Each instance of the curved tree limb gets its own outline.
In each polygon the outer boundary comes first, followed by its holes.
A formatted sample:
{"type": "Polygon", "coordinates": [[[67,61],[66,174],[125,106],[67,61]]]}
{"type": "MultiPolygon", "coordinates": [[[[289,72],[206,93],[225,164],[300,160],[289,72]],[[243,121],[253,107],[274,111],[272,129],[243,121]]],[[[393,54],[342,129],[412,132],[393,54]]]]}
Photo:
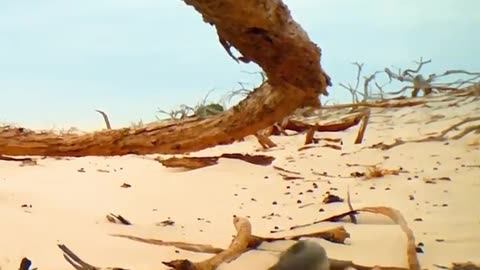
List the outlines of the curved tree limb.
{"type": "Polygon", "coordinates": [[[94,110],[97,112],[101,114],[104,119],[105,125],[106,123],[106,128],[110,130],[111,128],[112,130],[111,126],[108,116],[106,113],[100,110],[94,110]]]}
{"type": "Polygon", "coordinates": [[[83,135],[69,134],[61,135],[50,132],[35,132],[22,128],[0,128],[0,153],[7,155],[80,156],[96,155],[94,156],[159,153],[171,154],[195,151],[221,144],[227,144],[268,127],[302,106],[319,103],[318,94],[327,94],[326,87],[331,84],[329,76],[322,70],[320,63],[320,49],[310,41],[303,29],[291,18],[288,8],[279,0],[246,0],[242,1],[228,0],[217,1],[183,0],[186,4],[191,6],[201,13],[205,22],[214,25],[221,40],[234,47],[243,55],[240,59],[254,62],[261,66],[269,79],[238,105],[226,112],[204,119],[193,118],[159,123],[153,123],[140,128],[129,128],[106,130],[83,135]]]}

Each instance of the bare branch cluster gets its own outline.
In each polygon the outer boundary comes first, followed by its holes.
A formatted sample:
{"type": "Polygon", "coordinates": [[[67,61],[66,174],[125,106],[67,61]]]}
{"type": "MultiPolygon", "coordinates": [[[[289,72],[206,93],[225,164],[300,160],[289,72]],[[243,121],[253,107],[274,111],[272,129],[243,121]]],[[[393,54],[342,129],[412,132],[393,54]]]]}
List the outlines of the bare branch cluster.
{"type": "Polygon", "coordinates": [[[389,96],[401,94],[412,88],[411,96],[416,98],[421,90],[424,95],[428,95],[435,91],[442,91],[457,90],[474,85],[480,84],[480,72],[472,72],[464,70],[448,70],[440,74],[431,74],[425,77],[420,73],[423,66],[432,62],[431,59],[425,60],[421,57],[419,61],[414,61],[418,66],[414,69],[411,68],[403,70],[399,68],[396,73],[387,67],[382,71],[376,71],[368,76],[364,76],[362,90],[360,88],[361,75],[365,64],[356,62],[352,63],[357,69],[356,81],[355,85],[340,83],[339,85],[349,91],[352,96],[352,103],[364,102],[373,97],[372,87],[374,86],[378,92],[377,94],[381,100],[385,98],[385,94],[384,87],[390,84],[395,80],[401,83],[407,83],[409,84],[397,91],[387,93],[389,96]],[[462,75],[465,77],[449,81],[440,83],[439,80],[452,75],[462,75]],[[388,79],[384,84],[380,85],[377,80],[377,76],[384,73],[388,79]]]}
{"type": "Polygon", "coordinates": [[[381,71],[377,71],[373,73],[368,76],[363,76],[363,82],[362,89],[359,89],[360,85],[360,79],[363,69],[364,63],[353,62],[355,63],[351,63],[357,67],[356,83],[354,87],[349,83],[346,85],[342,83],[338,84],[342,87],[346,89],[351,93],[352,99],[352,103],[356,103],[365,102],[371,98],[372,93],[370,83],[373,81],[377,89],[381,95],[382,100],[383,98],[383,87],[386,85],[380,85],[376,80],[376,75],[382,72],[381,71]],[[359,94],[363,98],[359,100],[359,94]]]}
{"type": "MultiPolygon", "coordinates": [[[[203,118],[221,113],[221,112],[225,111],[225,106],[219,103],[208,103],[208,96],[213,92],[212,88],[206,95],[198,104],[193,107],[189,106],[185,104],[181,104],[178,109],[173,109],[169,112],[158,108],[157,112],[159,113],[168,115],[172,120],[177,120],[184,119],[188,117],[195,117],[195,116],[203,118]]],[[[156,116],[157,120],[162,120],[157,116],[156,116]]]]}

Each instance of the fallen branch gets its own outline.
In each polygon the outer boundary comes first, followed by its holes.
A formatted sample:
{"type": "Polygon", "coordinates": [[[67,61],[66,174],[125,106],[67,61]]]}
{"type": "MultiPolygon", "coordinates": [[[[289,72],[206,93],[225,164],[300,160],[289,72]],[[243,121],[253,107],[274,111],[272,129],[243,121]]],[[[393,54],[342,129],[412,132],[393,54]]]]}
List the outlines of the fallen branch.
{"type": "MultiPolygon", "coordinates": [[[[409,270],[420,270],[420,263],[419,263],[416,251],[415,239],[412,230],[408,227],[406,222],[404,218],[401,213],[397,210],[389,207],[365,207],[359,209],[353,210],[329,217],[322,220],[296,226],[289,229],[291,230],[309,226],[327,221],[334,222],[338,221],[344,218],[353,214],[357,214],[360,212],[367,212],[384,215],[388,217],[397,224],[401,227],[402,231],[406,234],[407,238],[407,259],[409,270]]],[[[380,267],[383,269],[385,267],[380,267]]]]}
{"type": "Polygon", "coordinates": [[[390,144],[386,144],[382,142],[369,146],[369,148],[385,150],[388,150],[394,147],[408,143],[434,142],[435,141],[440,142],[445,141],[449,139],[457,140],[462,138],[466,135],[474,131],[480,130],[480,125],[476,125],[468,127],[456,135],[455,135],[450,138],[446,137],[449,132],[456,129],[460,126],[464,124],[469,122],[480,121],[480,117],[468,117],[457,123],[449,127],[438,134],[424,138],[404,141],[404,140],[397,138],[394,143],[390,144]]]}
{"type": "MultiPolygon", "coordinates": [[[[286,240],[298,240],[304,237],[321,238],[334,243],[340,243],[344,244],[346,239],[350,237],[349,233],[342,226],[337,227],[321,231],[310,233],[281,237],[263,237],[252,235],[251,236],[248,242],[248,249],[255,249],[264,242],[272,242],[286,240]]],[[[213,247],[209,245],[180,242],[172,242],[155,239],[143,238],[134,236],[119,234],[112,234],[111,236],[124,238],[139,242],[162,246],[172,246],[176,248],[193,252],[216,254],[223,252],[224,249],[213,247]]]]}
{"type": "Polygon", "coordinates": [[[316,123],[313,127],[309,128],[307,134],[306,133],[305,143],[304,143],[305,145],[312,144],[314,141],[314,136],[315,132],[318,128],[318,126],[316,123]]]}
{"type": "Polygon", "coordinates": [[[216,269],[219,265],[225,262],[229,262],[235,259],[247,250],[251,236],[251,225],[247,219],[238,217],[234,217],[234,224],[237,231],[237,234],[228,248],[217,254],[211,258],[200,262],[192,262],[188,260],[176,260],[168,262],[162,262],[167,266],[171,267],[177,270],[212,270],[216,269]]]}
{"type": "Polygon", "coordinates": [[[313,124],[306,123],[300,120],[294,119],[290,119],[286,125],[285,129],[292,130],[298,132],[310,131],[311,132],[333,132],[342,131],[347,129],[358,124],[361,120],[364,114],[356,114],[330,123],[320,124],[313,124]]]}
{"type": "Polygon", "coordinates": [[[277,170],[287,173],[291,174],[300,175],[302,174],[300,172],[292,171],[276,166],[273,166],[274,169],[277,170]]]}
{"type": "Polygon", "coordinates": [[[234,47],[242,56],[236,58],[245,62],[254,62],[262,68],[268,80],[248,95],[246,99],[227,111],[204,119],[197,117],[148,124],[143,127],[135,127],[107,130],[84,134],[66,134],[60,135],[53,132],[35,132],[22,128],[0,127],[0,153],[13,156],[25,155],[52,156],[106,156],[136,154],[140,155],[151,154],[178,154],[200,150],[218,145],[229,144],[270,126],[292,113],[296,109],[317,100],[320,94],[328,95],[326,88],[331,84],[329,76],[324,72],[320,64],[321,51],[309,38],[306,32],[293,19],[287,6],[280,0],[248,1],[224,0],[220,1],[184,0],[184,3],[192,7],[201,14],[203,21],[215,27],[220,40],[229,47],[234,47]]]}
{"type": "Polygon", "coordinates": [[[284,237],[264,237],[252,236],[249,246],[251,248],[256,248],[263,242],[272,242],[284,240],[299,240],[302,238],[320,238],[328,241],[334,243],[345,244],[345,240],[350,237],[350,235],[343,226],[341,226],[321,231],[288,236],[284,237]]]}
{"type": "Polygon", "coordinates": [[[363,114],[362,120],[355,142],[355,144],[359,144],[362,143],[364,135],[368,122],[370,115],[370,110],[365,110],[363,114]]]}
{"type": "Polygon", "coordinates": [[[406,234],[407,238],[407,259],[410,270],[420,270],[420,264],[417,256],[416,249],[415,238],[412,230],[408,226],[406,221],[402,215],[398,210],[392,208],[386,207],[367,207],[356,210],[361,211],[375,213],[384,215],[389,217],[393,221],[401,227],[402,231],[406,234]]]}
{"type": "Polygon", "coordinates": [[[256,133],[255,136],[260,144],[264,149],[267,149],[272,148],[278,146],[266,136],[262,134],[258,133],[256,133]]]}
{"type": "MultiPolygon", "coordinates": [[[[342,226],[322,231],[297,235],[281,237],[262,237],[251,235],[251,226],[247,219],[238,217],[234,217],[234,224],[237,231],[237,235],[227,249],[216,248],[208,245],[194,244],[179,242],[166,242],[159,240],[116,234],[112,236],[125,238],[146,243],[164,246],[171,246],[189,251],[215,254],[214,256],[206,260],[199,262],[192,262],[188,260],[176,260],[168,262],[162,262],[168,266],[180,270],[215,270],[221,263],[230,262],[248,250],[257,248],[264,242],[271,242],[283,240],[299,240],[302,238],[322,238],[335,243],[345,243],[346,238],[350,236],[342,226]]],[[[407,236],[407,254],[409,270],[418,270],[420,269],[416,253],[414,236],[412,232],[408,227],[402,215],[397,210],[386,207],[365,207],[328,218],[320,222],[330,221],[337,221],[342,218],[350,215],[354,215],[360,212],[368,212],[386,215],[402,228],[407,236]]],[[[78,270],[90,270],[113,269],[111,268],[101,268],[95,267],[83,261],[64,245],[58,245],[60,249],[64,252],[64,258],[78,270]]],[[[371,269],[371,267],[357,265],[350,261],[346,261],[329,259],[331,264],[331,270],[341,270],[348,266],[361,270],[371,269]]],[[[405,270],[405,268],[395,267],[381,267],[381,269],[396,270],[405,270]]],[[[304,225],[296,226],[296,228],[308,226],[319,222],[314,222],[308,225],[304,225]]],[[[112,268],[120,270],[123,268],[112,268]]]]}
{"type": "Polygon", "coordinates": [[[110,213],[110,214],[106,216],[107,220],[112,223],[119,223],[125,225],[131,225],[133,224],[122,216],[121,215],[117,215],[110,213]]]}
{"type": "Polygon", "coordinates": [[[171,241],[165,241],[157,239],[143,238],[134,236],[119,234],[111,234],[111,236],[129,239],[135,241],[145,243],[162,246],[172,246],[176,248],[184,250],[193,252],[204,253],[217,254],[225,250],[224,249],[211,246],[212,245],[195,244],[175,241],[169,242],[171,241]]]}

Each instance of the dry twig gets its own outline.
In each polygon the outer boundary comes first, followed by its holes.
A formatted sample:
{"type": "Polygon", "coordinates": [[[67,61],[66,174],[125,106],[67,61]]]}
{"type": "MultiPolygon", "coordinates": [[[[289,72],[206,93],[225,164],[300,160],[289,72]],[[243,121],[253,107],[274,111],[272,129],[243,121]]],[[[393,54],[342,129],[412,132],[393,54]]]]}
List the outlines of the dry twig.
{"type": "Polygon", "coordinates": [[[107,129],[110,130],[112,129],[111,126],[108,116],[106,113],[100,110],[96,110],[96,112],[100,113],[103,116],[106,126],[107,129]]]}

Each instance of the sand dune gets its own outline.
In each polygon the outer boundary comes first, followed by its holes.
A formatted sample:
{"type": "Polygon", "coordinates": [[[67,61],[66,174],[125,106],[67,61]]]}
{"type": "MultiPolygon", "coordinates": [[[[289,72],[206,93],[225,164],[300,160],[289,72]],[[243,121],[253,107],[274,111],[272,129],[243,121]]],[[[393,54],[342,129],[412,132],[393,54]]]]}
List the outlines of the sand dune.
{"type": "MultiPolygon", "coordinates": [[[[266,154],[276,157],[273,165],[299,173],[305,179],[286,181],[273,166],[258,166],[238,160],[221,159],[218,165],[190,171],[166,168],[154,160],[154,156],[94,157],[65,159],[39,158],[35,166],[19,166],[18,162],[0,161],[0,240],[0,269],[17,269],[21,258],[28,257],[38,269],[73,269],[65,260],[56,244],[65,244],[90,263],[99,266],[116,266],[131,269],[167,269],[161,262],[176,259],[204,260],[212,255],[158,246],[111,236],[111,234],[126,234],[140,237],[208,244],[224,248],[228,246],[235,232],[231,222],[233,215],[248,217],[255,235],[270,236],[297,233],[299,231],[276,233],[270,231],[285,230],[291,226],[312,222],[349,209],[346,203],[322,204],[326,191],[344,198],[349,188],[353,207],[388,206],[397,209],[404,215],[424,253],[418,253],[422,268],[434,269],[434,264],[448,266],[453,262],[480,261],[480,207],[477,202],[480,191],[480,155],[479,134],[472,133],[460,139],[437,142],[407,143],[388,150],[371,149],[367,147],[381,142],[392,143],[397,138],[405,140],[422,138],[439,132],[467,117],[480,116],[480,102],[473,97],[453,98],[440,95],[429,99],[428,106],[397,108],[373,108],[363,144],[354,144],[358,126],[343,132],[316,133],[318,138],[341,138],[341,151],[320,146],[300,151],[306,135],[278,136],[270,137],[279,146],[264,152],[255,138],[190,154],[195,157],[234,153],[266,154]],[[401,170],[399,174],[370,179],[352,177],[351,173],[367,171],[367,167],[357,165],[376,165],[380,168],[401,170]],[[121,215],[132,222],[132,226],[111,223],[105,217],[110,213],[121,215]],[[160,221],[173,220],[173,226],[161,226],[160,221]],[[126,182],[132,187],[121,187],[126,182]]],[[[349,260],[359,264],[406,267],[406,238],[399,227],[385,218],[372,214],[360,214],[359,224],[342,223],[351,236],[346,246],[319,239],[331,258],[349,260]]],[[[262,245],[260,250],[250,251],[231,263],[222,265],[220,269],[266,269],[275,263],[279,251],[286,249],[292,242],[283,241],[262,245]]],[[[335,223],[324,223],[300,229],[306,232],[339,225],[335,223]]],[[[447,137],[457,134],[461,129],[451,131],[447,137]]]]}

